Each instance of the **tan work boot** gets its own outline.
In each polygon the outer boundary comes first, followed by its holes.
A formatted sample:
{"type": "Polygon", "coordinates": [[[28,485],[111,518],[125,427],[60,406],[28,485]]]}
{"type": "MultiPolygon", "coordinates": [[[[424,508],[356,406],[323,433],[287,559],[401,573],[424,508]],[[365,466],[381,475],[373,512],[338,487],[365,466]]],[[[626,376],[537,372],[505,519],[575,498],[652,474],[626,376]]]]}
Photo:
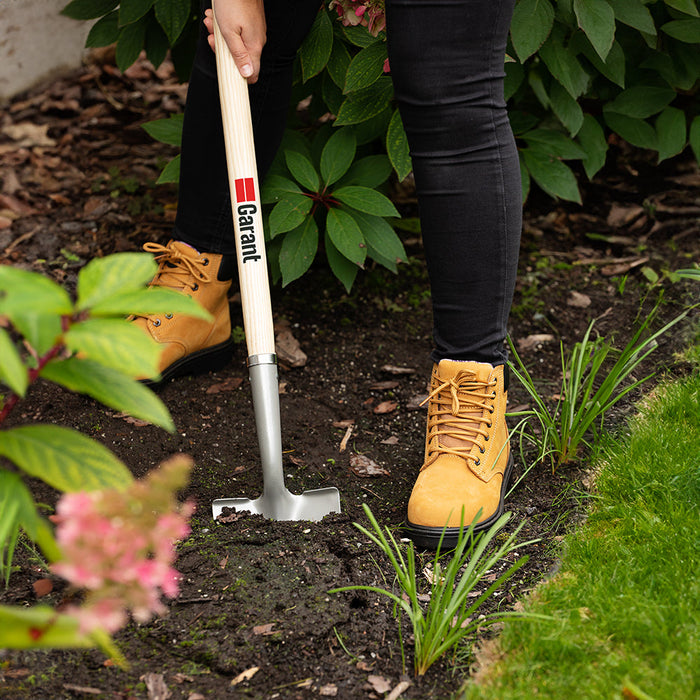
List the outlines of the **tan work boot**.
{"type": "Polygon", "coordinates": [[[158,314],[145,317],[137,315],[132,321],[163,346],[159,367],[161,378],[145,379],[146,383],[159,383],[173,377],[220,369],[230,360],[234,345],[231,335],[231,328],[227,293],[231,285],[231,271],[223,269],[224,257],[220,254],[200,253],[181,241],[171,241],[165,246],[149,242],[144,245],[144,250],[155,254],[158,270],[150,285],[168,287],[178,290],[199,302],[214,318],[210,321],[179,314],[158,314]]]}
{"type": "Polygon", "coordinates": [[[408,509],[408,533],[418,546],[433,549],[437,547],[442,531],[446,528],[442,549],[456,546],[461,522],[467,527],[476,519],[476,531],[488,528],[502,514],[505,494],[513,463],[505,417],[507,394],[503,365],[494,367],[487,363],[443,360],[433,367],[429,399],[425,459],[409,500],[408,509]]]}

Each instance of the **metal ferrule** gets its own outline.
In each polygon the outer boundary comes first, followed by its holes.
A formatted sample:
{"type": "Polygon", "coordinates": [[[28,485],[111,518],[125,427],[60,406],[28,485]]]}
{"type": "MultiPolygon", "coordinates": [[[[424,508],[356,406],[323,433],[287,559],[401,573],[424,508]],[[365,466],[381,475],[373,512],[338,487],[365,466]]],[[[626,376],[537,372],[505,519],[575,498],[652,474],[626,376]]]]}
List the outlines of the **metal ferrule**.
{"type": "Polygon", "coordinates": [[[248,367],[259,365],[277,365],[277,356],[273,352],[268,354],[260,354],[248,356],[246,362],[248,367]]]}

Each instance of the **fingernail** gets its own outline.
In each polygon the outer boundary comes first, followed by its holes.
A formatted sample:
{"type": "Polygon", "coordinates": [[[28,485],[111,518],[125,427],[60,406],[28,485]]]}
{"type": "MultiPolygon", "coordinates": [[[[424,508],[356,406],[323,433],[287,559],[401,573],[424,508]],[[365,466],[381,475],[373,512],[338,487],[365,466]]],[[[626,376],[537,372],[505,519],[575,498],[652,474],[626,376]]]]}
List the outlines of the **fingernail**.
{"type": "Polygon", "coordinates": [[[250,77],[253,73],[253,69],[251,65],[249,64],[245,64],[245,65],[241,67],[241,72],[242,76],[246,78],[250,77]]]}

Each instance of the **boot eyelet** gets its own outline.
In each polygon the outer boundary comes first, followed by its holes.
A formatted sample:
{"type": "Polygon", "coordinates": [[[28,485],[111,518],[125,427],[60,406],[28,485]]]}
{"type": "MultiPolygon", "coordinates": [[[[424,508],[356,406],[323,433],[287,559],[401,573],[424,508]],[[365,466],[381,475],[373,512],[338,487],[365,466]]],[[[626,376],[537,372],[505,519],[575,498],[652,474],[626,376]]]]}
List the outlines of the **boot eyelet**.
{"type": "Polygon", "coordinates": [[[194,291],[197,291],[199,289],[199,285],[196,283],[194,283],[192,287],[193,292],[194,291]]]}
{"type": "Polygon", "coordinates": [[[161,325],[161,323],[160,319],[156,319],[152,321],[153,325],[157,327],[161,325]]]}
{"type": "MultiPolygon", "coordinates": [[[[490,438],[490,436],[485,436],[485,442],[488,442],[490,438]]],[[[491,426],[489,425],[488,427],[490,428],[491,426]]]]}
{"type": "Polygon", "coordinates": [[[173,314],[171,313],[165,313],[165,318],[169,320],[173,318],[173,314]]]}
{"type": "Polygon", "coordinates": [[[480,466],[481,462],[480,463],[480,459],[477,459],[474,464],[476,465],[474,466],[480,466]]]}
{"type": "Polygon", "coordinates": [[[209,264],[209,260],[208,258],[204,258],[202,261],[203,266],[207,266],[209,264]]]}
{"type": "Polygon", "coordinates": [[[482,455],[483,454],[485,453],[485,449],[482,447],[480,447],[480,451],[482,455]]]}

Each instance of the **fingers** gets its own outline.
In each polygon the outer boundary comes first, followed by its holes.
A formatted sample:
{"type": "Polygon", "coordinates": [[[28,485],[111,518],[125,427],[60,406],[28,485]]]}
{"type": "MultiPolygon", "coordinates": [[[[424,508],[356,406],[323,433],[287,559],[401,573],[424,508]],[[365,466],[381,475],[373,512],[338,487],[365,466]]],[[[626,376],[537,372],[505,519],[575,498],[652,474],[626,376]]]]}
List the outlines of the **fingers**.
{"type": "MultiPolygon", "coordinates": [[[[260,69],[260,57],[265,40],[265,33],[264,14],[261,19],[257,15],[252,18],[246,17],[240,17],[241,21],[236,17],[230,17],[224,12],[223,16],[217,15],[220,29],[236,65],[242,76],[251,84],[257,82],[260,69]]],[[[206,10],[205,14],[204,23],[209,33],[208,41],[211,48],[215,51],[215,45],[213,33],[214,29],[213,10],[206,10]]]]}

